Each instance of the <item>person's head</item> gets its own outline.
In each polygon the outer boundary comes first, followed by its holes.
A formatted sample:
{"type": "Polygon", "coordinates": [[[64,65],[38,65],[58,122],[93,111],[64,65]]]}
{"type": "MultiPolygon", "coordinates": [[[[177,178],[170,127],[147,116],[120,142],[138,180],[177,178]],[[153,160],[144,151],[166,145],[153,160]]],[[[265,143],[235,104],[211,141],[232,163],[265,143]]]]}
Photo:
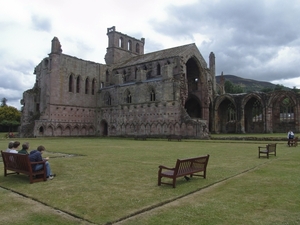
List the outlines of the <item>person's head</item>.
{"type": "Polygon", "coordinates": [[[42,153],[44,150],[45,152],[45,147],[43,146],[38,146],[37,151],[38,151],[42,153]]]}
{"type": "Polygon", "coordinates": [[[22,144],[22,149],[27,150],[29,149],[29,144],[30,143],[26,142],[22,144]]]}
{"type": "Polygon", "coordinates": [[[16,149],[19,147],[20,143],[19,141],[15,141],[14,143],[13,141],[13,148],[16,149]]]}
{"type": "Polygon", "coordinates": [[[13,143],[15,142],[11,141],[8,143],[8,148],[11,149],[13,148],[13,143]]]}

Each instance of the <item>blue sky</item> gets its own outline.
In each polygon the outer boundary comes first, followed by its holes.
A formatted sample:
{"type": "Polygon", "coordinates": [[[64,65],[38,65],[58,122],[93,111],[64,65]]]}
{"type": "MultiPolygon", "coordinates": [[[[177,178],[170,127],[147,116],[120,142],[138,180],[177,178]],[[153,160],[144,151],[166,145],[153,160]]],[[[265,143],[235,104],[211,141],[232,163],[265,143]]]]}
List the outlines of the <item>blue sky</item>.
{"type": "Polygon", "coordinates": [[[283,1],[275,0],[153,0],[111,0],[107,1],[97,0],[74,1],[68,0],[0,0],[1,5],[0,12],[0,98],[8,98],[7,104],[21,109],[20,101],[24,91],[32,88],[35,81],[34,68],[43,58],[48,56],[51,48],[51,41],[54,36],[58,37],[62,45],[63,53],[87,60],[103,63],[108,41],[106,34],[108,27],[116,26],[116,30],[139,39],[146,38],[145,53],[187,44],[195,43],[203,56],[208,62],[209,52],[214,52],[216,57],[216,70],[218,76],[222,72],[250,79],[270,82],[290,87],[300,88],[300,73],[297,67],[300,63],[300,0],[283,1]]]}

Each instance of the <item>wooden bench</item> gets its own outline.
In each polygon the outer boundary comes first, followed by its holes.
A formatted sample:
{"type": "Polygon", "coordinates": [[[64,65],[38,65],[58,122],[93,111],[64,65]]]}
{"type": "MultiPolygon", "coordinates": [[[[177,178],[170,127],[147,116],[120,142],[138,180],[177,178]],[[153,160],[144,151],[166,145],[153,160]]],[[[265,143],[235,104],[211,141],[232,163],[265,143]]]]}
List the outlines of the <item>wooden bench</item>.
{"type": "Polygon", "coordinates": [[[4,167],[4,176],[5,176],[13,174],[18,174],[22,173],[23,174],[28,175],[30,183],[32,183],[40,181],[45,181],[47,180],[46,175],[46,169],[45,165],[46,161],[36,162],[30,162],[28,155],[22,154],[10,153],[1,151],[4,167]],[[44,164],[43,169],[38,171],[33,171],[31,166],[37,164],[44,164]],[[13,172],[8,172],[8,170],[11,171],[15,171],[13,172]]]}
{"type": "Polygon", "coordinates": [[[145,135],[136,135],[134,138],[134,140],[147,140],[147,136],[145,135]]]}
{"type": "Polygon", "coordinates": [[[174,189],[176,185],[176,178],[181,177],[185,177],[189,181],[188,174],[190,177],[194,176],[200,176],[204,178],[206,178],[206,170],[209,158],[209,155],[204,155],[206,156],[202,156],[193,158],[182,159],[178,159],[174,168],[170,168],[165,166],[160,165],[159,167],[158,176],[158,187],[162,184],[172,185],[174,189]],[[165,182],[161,182],[163,177],[172,179],[172,183],[165,182]],[[196,174],[198,173],[202,172],[201,173],[203,174],[196,174]]]}
{"type": "Polygon", "coordinates": [[[181,141],[182,137],[179,135],[170,135],[166,138],[168,138],[168,141],[174,140],[181,141]]]}
{"type": "Polygon", "coordinates": [[[292,139],[289,139],[288,143],[289,147],[296,147],[298,144],[298,137],[296,137],[292,139]]]}
{"type": "Polygon", "coordinates": [[[258,155],[260,159],[261,155],[261,154],[266,155],[267,158],[269,158],[269,155],[275,155],[276,157],[276,145],[278,144],[268,144],[264,147],[259,146],[258,149],[258,155]]]}

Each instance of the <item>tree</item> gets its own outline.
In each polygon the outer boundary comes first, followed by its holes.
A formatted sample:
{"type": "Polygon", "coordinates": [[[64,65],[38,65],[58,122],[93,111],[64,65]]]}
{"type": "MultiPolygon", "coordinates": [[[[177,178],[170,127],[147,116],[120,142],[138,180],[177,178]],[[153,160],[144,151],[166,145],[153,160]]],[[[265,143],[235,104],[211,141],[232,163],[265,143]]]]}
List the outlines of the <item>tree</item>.
{"type": "Polygon", "coordinates": [[[11,106],[1,106],[0,109],[0,125],[3,131],[7,131],[10,132],[16,129],[20,124],[21,112],[19,111],[15,108],[11,106]]]}
{"type": "Polygon", "coordinates": [[[300,90],[295,86],[294,86],[292,90],[293,92],[298,93],[299,93],[300,90]]]}
{"type": "Polygon", "coordinates": [[[6,98],[2,98],[1,103],[1,107],[6,106],[7,106],[6,101],[7,103],[7,99],[6,98]]]}
{"type": "Polygon", "coordinates": [[[274,91],[274,89],[269,87],[264,87],[266,88],[262,88],[261,91],[261,92],[268,93],[274,91]]]}
{"type": "Polygon", "coordinates": [[[284,88],[284,86],[280,84],[276,84],[275,88],[273,89],[276,91],[283,90],[284,88]]]}
{"type": "Polygon", "coordinates": [[[236,85],[231,82],[227,80],[226,80],[224,84],[226,94],[227,93],[235,94],[239,93],[243,93],[244,91],[242,87],[238,85],[236,85]]]}

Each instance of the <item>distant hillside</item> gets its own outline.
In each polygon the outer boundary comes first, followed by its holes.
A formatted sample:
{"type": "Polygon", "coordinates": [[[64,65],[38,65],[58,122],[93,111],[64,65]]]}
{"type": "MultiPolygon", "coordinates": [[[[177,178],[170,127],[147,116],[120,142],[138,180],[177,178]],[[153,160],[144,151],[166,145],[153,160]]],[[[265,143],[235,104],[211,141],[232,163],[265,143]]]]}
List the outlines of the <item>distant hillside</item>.
{"type": "MultiPolygon", "coordinates": [[[[263,90],[261,89],[269,88],[273,89],[277,86],[276,85],[269,82],[255,80],[242,78],[234,75],[223,75],[224,79],[229,81],[234,84],[237,85],[241,86],[244,90],[244,92],[259,91],[263,90]]],[[[216,81],[219,85],[220,83],[220,81],[221,75],[217,76],[216,77],[216,81]]],[[[286,90],[290,90],[290,88],[286,87],[283,88],[286,90]]]]}

